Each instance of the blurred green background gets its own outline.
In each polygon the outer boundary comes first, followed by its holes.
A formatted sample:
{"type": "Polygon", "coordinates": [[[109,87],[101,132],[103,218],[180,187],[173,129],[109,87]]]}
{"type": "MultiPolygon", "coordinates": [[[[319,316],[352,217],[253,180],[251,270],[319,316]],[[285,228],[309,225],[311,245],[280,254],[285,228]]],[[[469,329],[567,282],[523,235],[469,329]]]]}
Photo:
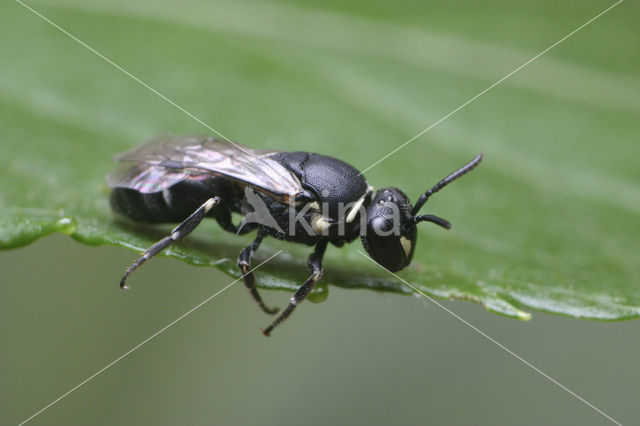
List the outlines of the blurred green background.
{"type": "MultiPolygon", "coordinates": [[[[416,298],[332,288],[328,300],[320,304],[305,303],[267,340],[259,330],[268,320],[253,304],[240,282],[31,421],[35,425],[140,425],[213,424],[324,425],[328,424],[557,425],[608,425],[606,419],[430,302],[416,298]]],[[[0,424],[17,424],[230,282],[231,278],[211,268],[196,268],[172,259],[160,258],[139,272],[134,289],[125,295],[116,286],[121,271],[132,259],[132,253],[111,247],[88,248],[61,236],[53,236],[17,251],[3,253],[0,259],[2,271],[0,330],[3,346],[0,356],[0,424]]],[[[489,314],[476,305],[460,302],[442,303],[622,423],[635,424],[638,418],[638,324],[634,322],[604,323],[571,319],[537,313],[531,321],[523,322],[489,314]]],[[[264,297],[280,307],[290,293],[270,290],[264,297]]]]}
{"type": "MultiPolygon", "coordinates": [[[[320,2],[316,1],[208,2],[113,1],[106,3],[57,0],[29,2],[33,7],[234,140],[259,148],[319,151],[345,159],[361,170],[612,4],[598,1],[482,2],[320,2]]],[[[422,229],[419,260],[404,276],[441,296],[476,297],[493,309],[516,316],[515,308],[534,308],[571,315],[614,319],[639,316],[638,248],[640,103],[638,5],[628,0],[365,175],[376,186],[397,185],[414,195],[481,150],[488,158],[479,170],[440,196],[430,209],[455,222],[451,233],[422,229]]],[[[304,305],[267,340],[258,331],[269,319],[258,311],[240,284],[236,285],[33,420],[32,424],[604,424],[608,420],[434,305],[422,299],[330,286],[327,302],[304,305]]],[[[28,241],[55,229],[41,224],[69,214],[79,219],[79,238],[97,244],[106,231],[118,243],[142,246],[149,237],[129,237],[110,223],[103,177],[112,167],[109,156],[159,132],[203,133],[207,130],[15,2],[0,4],[0,57],[4,58],[0,79],[0,222],[3,241],[28,241]]],[[[20,422],[233,280],[214,268],[198,268],[160,257],[135,274],[134,290],[124,295],[115,284],[135,254],[113,247],[89,248],[56,234],[19,250],[0,253],[0,423],[20,422]]],[[[596,323],[535,313],[533,321],[519,322],[492,315],[469,303],[443,303],[623,424],[638,422],[637,322],[596,323]]],[[[346,282],[345,265],[367,265],[352,248],[328,252],[328,279],[346,282]]],[[[235,252],[245,241],[236,242],[208,225],[197,236],[205,241],[209,234],[235,252]]],[[[265,292],[270,304],[282,306],[289,293],[265,292]]],[[[295,260],[307,251],[282,245],[295,260]]],[[[295,282],[296,275],[271,270],[272,275],[295,282]]]]}

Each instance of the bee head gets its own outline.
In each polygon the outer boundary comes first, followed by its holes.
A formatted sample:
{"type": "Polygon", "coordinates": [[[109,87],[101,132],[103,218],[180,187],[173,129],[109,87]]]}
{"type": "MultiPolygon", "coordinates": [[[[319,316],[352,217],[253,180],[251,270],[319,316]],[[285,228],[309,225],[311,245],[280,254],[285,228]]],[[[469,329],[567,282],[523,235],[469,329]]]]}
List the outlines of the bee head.
{"type": "Polygon", "coordinates": [[[366,230],[361,237],[363,247],[375,261],[385,268],[393,272],[400,270],[409,264],[413,256],[417,236],[416,225],[411,214],[412,206],[407,196],[400,189],[391,187],[378,190],[367,210],[366,230]]]}
{"type": "Polygon", "coordinates": [[[446,229],[450,229],[451,225],[448,221],[437,216],[428,214],[417,215],[430,196],[477,166],[483,158],[482,154],[478,154],[473,160],[443,179],[419,197],[414,207],[405,193],[397,188],[391,187],[378,190],[367,209],[366,228],[361,236],[362,244],[372,259],[391,272],[396,272],[410,264],[414,253],[417,237],[417,224],[421,222],[432,222],[446,229]]]}

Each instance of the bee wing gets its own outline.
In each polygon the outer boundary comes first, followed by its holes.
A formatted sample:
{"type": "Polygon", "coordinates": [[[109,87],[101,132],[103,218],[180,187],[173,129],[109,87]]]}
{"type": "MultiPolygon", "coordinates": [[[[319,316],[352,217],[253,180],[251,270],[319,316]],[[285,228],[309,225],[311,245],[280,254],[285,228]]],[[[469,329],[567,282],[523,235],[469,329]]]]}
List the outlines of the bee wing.
{"type": "Polygon", "coordinates": [[[158,192],[188,177],[219,176],[247,185],[276,199],[286,202],[292,202],[303,190],[301,183],[295,175],[269,156],[274,152],[257,150],[227,141],[204,136],[187,136],[179,137],[168,135],[154,138],[141,146],[116,157],[117,161],[136,164],[118,170],[108,177],[107,182],[111,187],[128,187],[144,193],[158,192]]]}
{"type": "Polygon", "coordinates": [[[161,191],[183,180],[189,176],[188,172],[171,171],[164,167],[142,164],[127,164],[119,167],[107,176],[107,183],[110,187],[115,188],[121,187],[133,189],[142,193],[152,193],[161,191]]]}

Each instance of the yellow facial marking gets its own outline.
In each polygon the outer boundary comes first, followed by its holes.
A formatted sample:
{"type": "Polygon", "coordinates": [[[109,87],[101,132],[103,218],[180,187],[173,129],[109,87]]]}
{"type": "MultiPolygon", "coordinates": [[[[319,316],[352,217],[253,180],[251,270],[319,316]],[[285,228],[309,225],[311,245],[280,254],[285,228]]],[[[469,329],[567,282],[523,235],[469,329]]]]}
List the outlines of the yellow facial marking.
{"type": "Polygon", "coordinates": [[[410,240],[403,236],[401,237],[400,238],[400,242],[405,253],[406,257],[409,257],[411,253],[412,248],[412,244],[410,240]]]}

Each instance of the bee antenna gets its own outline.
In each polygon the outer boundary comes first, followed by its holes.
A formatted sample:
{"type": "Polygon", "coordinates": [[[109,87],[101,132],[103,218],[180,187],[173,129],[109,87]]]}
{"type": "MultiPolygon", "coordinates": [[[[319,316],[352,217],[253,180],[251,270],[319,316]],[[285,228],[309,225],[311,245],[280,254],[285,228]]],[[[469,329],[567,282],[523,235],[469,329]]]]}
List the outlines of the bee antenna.
{"type": "Polygon", "coordinates": [[[448,221],[444,219],[434,215],[426,214],[428,215],[423,215],[415,216],[414,218],[414,222],[417,223],[425,221],[429,222],[434,223],[446,229],[451,229],[451,223],[448,221]]]}
{"type": "MultiPolygon", "coordinates": [[[[473,160],[455,171],[443,179],[423,194],[420,197],[414,206],[411,214],[415,216],[420,210],[429,198],[431,196],[449,184],[472,170],[480,163],[483,158],[483,154],[478,154],[473,160]]],[[[428,220],[427,218],[422,220],[428,220]]],[[[439,224],[438,222],[433,222],[439,224]]]]}

